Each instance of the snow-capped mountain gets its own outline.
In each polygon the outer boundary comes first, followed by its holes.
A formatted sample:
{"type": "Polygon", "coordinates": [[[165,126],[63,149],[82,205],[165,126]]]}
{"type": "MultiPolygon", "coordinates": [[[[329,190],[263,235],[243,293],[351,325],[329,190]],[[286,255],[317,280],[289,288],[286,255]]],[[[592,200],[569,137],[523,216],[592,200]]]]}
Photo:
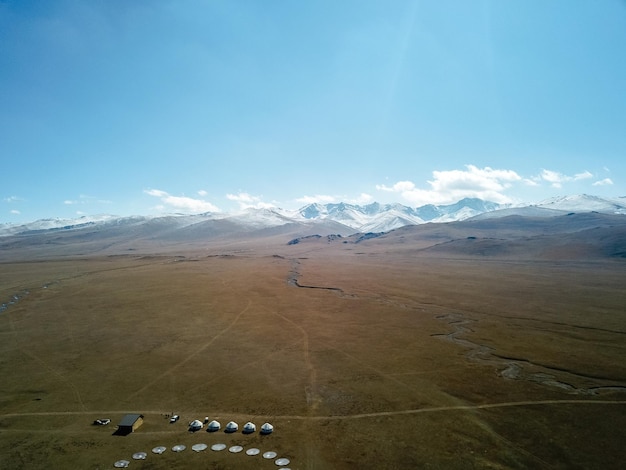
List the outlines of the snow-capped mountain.
{"type": "Polygon", "coordinates": [[[406,225],[416,225],[426,222],[414,213],[414,209],[398,204],[389,204],[383,205],[374,203],[363,206],[341,203],[336,204],[311,204],[300,209],[297,213],[305,220],[332,220],[362,232],[386,231],[406,225]]]}
{"type": "Polygon", "coordinates": [[[113,215],[105,215],[83,216],[74,219],[58,218],[54,218],[40,219],[31,223],[21,224],[0,224],[0,236],[6,236],[21,233],[49,230],[66,229],[84,227],[92,225],[97,225],[115,220],[120,218],[113,215]]]}
{"type": "Polygon", "coordinates": [[[484,212],[474,217],[478,219],[485,219],[502,217],[514,215],[528,217],[552,217],[569,213],[580,213],[597,212],[607,214],[611,214],[622,215],[626,214],[626,197],[616,198],[603,198],[584,194],[582,195],[561,196],[544,200],[535,204],[512,206],[489,212],[484,212]]]}
{"type": "Polygon", "coordinates": [[[85,228],[96,228],[119,231],[126,227],[146,233],[152,231],[162,233],[180,230],[213,233],[219,228],[220,233],[231,231],[247,231],[291,225],[306,227],[313,225],[332,227],[339,232],[348,233],[387,232],[404,226],[459,221],[471,218],[493,218],[517,215],[537,217],[542,216],[546,217],[566,214],[570,212],[598,212],[612,214],[626,214],[626,198],[609,199],[586,195],[578,195],[554,198],[526,206],[503,205],[475,198],[466,198],[450,205],[426,205],[414,208],[400,204],[385,204],[373,203],[365,205],[358,205],[343,203],[321,204],[310,204],[294,211],[276,208],[250,209],[234,214],[221,213],[177,214],[149,216],[118,217],[109,215],[85,216],[75,219],[45,219],[21,225],[0,225],[0,236],[26,235],[52,231],[67,231],[85,228]]]}
{"type": "Polygon", "coordinates": [[[415,210],[425,221],[438,223],[464,220],[483,213],[495,211],[511,206],[507,204],[500,204],[475,198],[465,198],[455,203],[448,205],[438,205],[440,206],[429,205],[421,207],[415,210]]]}
{"type": "Polygon", "coordinates": [[[412,208],[401,204],[385,204],[373,203],[362,206],[343,203],[333,204],[309,204],[298,211],[299,215],[308,220],[319,220],[330,219],[341,223],[361,232],[378,232],[387,231],[407,225],[417,225],[428,222],[446,222],[463,220],[485,212],[493,211],[507,206],[474,198],[466,198],[453,204],[447,205],[427,205],[416,208],[412,208]]]}
{"type": "Polygon", "coordinates": [[[572,212],[587,212],[594,211],[603,213],[620,214],[626,214],[626,197],[610,199],[589,195],[584,194],[580,195],[576,195],[556,197],[539,202],[536,207],[572,212]]]}
{"type": "Polygon", "coordinates": [[[260,228],[278,226],[293,222],[293,220],[287,212],[279,209],[271,209],[263,208],[257,209],[253,208],[249,208],[242,212],[226,216],[224,219],[238,224],[252,228],[260,228]]]}

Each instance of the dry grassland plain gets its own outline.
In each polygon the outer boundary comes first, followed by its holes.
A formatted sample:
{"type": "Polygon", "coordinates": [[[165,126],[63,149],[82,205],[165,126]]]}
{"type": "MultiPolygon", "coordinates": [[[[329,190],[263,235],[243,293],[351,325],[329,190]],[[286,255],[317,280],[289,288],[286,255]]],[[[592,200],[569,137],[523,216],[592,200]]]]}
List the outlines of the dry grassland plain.
{"type": "Polygon", "coordinates": [[[237,249],[210,248],[198,252],[55,258],[30,262],[0,263],[0,303],[17,300],[0,311],[0,468],[111,468],[118,459],[132,460],[129,468],[145,469],[188,468],[277,468],[272,460],[225,452],[191,452],[193,443],[238,445],[272,451],[291,460],[291,469],[441,468],[480,469],[618,469],[626,462],[626,269],[623,261],[581,262],[527,260],[465,259],[420,256],[401,249],[385,250],[378,246],[318,243],[237,249]],[[276,432],[267,436],[186,431],[189,420],[207,417],[223,422],[272,422],[276,432]],[[136,432],[124,437],[113,435],[116,423],[128,412],[142,413],[146,421],[136,432]],[[92,426],[94,418],[112,418],[110,426],[92,426]],[[138,450],[149,453],[145,461],[130,459],[138,450]],[[175,411],[182,418],[172,425],[165,416],[175,411]],[[159,444],[169,449],[160,456],[149,451],[159,444]],[[170,451],[176,443],[189,446],[183,453],[170,451]]]}

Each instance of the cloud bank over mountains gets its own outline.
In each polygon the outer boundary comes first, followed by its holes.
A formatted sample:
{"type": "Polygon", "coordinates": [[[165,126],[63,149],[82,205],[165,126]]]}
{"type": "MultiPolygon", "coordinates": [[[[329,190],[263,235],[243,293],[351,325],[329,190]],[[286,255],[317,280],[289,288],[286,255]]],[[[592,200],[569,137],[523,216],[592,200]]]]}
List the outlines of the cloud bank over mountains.
{"type": "Polygon", "coordinates": [[[184,196],[174,196],[162,190],[153,189],[143,191],[148,195],[156,197],[161,200],[161,204],[157,205],[155,209],[164,210],[168,208],[181,211],[194,213],[211,212],[219,212],[220,210],[217,206],[207,201],[184,196]]]}
{"type": "Polygon", "coordinates": [[[400,194],[403,199],[413,204],[437,204],[448,203],[468,197],[482,199],[500,203],[509,203],[513,200],[503,193],[514,183],[523,179],[515,171],[509,170],[493,169],[489,167],[479,168],[473,165],[466,165],[466,170],[433,171],[433,179],[427,182],[430,188],[426,189],[418,188],[412,181],[400,181],[389,187],[385,185],[377,185],[376,189],[400,194]]]}
{"type": "MultiPolygon", "coordinates": [[[[554,188],[562,188],[563,184],[567,182],[583,180],[593,178],[593,174],[588,171],[576,174],[572,176],[565,175],[554,171],[543,169],[539,176],[535,177],[533,180],[534,182],[545,181],[549,183],[554,188]]],[[[611,179],[604,179],[609,181],[611,179]]]]}
{"type": "MultiPolygon", "coordinates": [[[[525,177],[513,170],[492,168],[488,166],[482,168],[469,164],[464,169],[444,170],[436,170],[432,172],[432,177],[421,186],[410,180],[401,180],[391,184],[375,184],[376,196],[363,192],[354,198],[344,194],[322,194],[306,195],[287,201],[267,201],[260,195],[255,195],[245,191],[225,194],[226,200],[237,204],[239,210],[268,208],[287,207],[297,204],[329,204],[343,202],[360,205],[371,203],[376,200],[394,198],[397,202],[414,206],[451,204],[466,198],[475,198],[500,204],[530,203],[534,201],[523,201],[513,195],[520,186],[533,187],[547,186],[552,189],[563,189],[566,185],[586,180],[593,181],[590,186],[597,187],[614,185],[610,177],[601,178],[586,170],[572,175],[568,175],[554,170],[543,169],[536,175],[525,177]]],[[[149,189],[143,193],[160,199],[160,203],[153,207],[156,211],[197,213],[206,212],[220,212],[224,210],[216,203],[207,200],[209,193],[205,190],[196,191],[199,197],[175,196],[162,189],[149,189]]]]}
{"type": "MultiPolygon", "coordinates": [[[[460,221],[476,217],[493,219],[515,215],[536,218],[547,218],[575,213],[588,213],[592,212],[622,216],[626,215],[626,198],[603,198],[586,194],[552,198],[535,205],[521,205],[501,204],[476,198],[465,198],[452,204],[442,205],[427,204],[419,207],[411,207],[396,203],[390,204],[371,203],[362,205],[344,203],[308,204],[297,210],[289,210],[276,208],[248,207],[236,213],[218,212],[209,212],[190,214],[181,213],[164,215],[120,217],[110,215],[84,216],[77,219],[44,219],[21,225],[0,225],[0,236],[25,235],[50,230],[72,230],[92,226],[115,226],[142,225],[149,233],[155,226],[208,228],[205,224],[212,224],[208,233],[216,229],[224,235],[286,226],[290,225],[313,231],[320,230],[345,235],[355,233],[382,233],[409,225],[419,225],[427,223],[443,223],[460,221]]],[[[255,202],[253,198],[237,195],[244,205],[255,202]]],[[[168,197],[160,192],[159,196],[168,197]]]]}
{"type": "MultiPolygon", "coordinates": [[[[484,167],[468,164],[463,169],[433,170],[430,178],[420,183],[410,179],[399,179],[392,182],[362,185],[351,179],[347,181],[344,191],[352,188],[367,189],[353,194],[345,192],[305,194],[301,196],[289,197],[284,188],[279,187],[268,197],[245,190],[223,193],[217,188],[193,190],[189,193],[176,194],[168,187],[149,188],[137,193],[144,195],[140,201],[131,205],[128,201],[117,200],[109,195],[102,197],[82,193],[59,201],[56,207],[52,200],[47,205],[50,212],[38,217],[28,217],[30,200],[20,195],[7,195],[1,199],[5,214],[22,218],[24,222],[51,217],[66,217],[112,213],[122,215],[182,213],[188,214],[233,212],[249,209],[265,209],[278,208],[295,210],[307,204],[328,204],[345,203],[357,205],[367,205],[375,201],[385,204],[399,203],[416,207],[429,204],[438,205],[452,204],[466,198],[475,198],[500,204],[529,204],[565,194],[596,194],[603,197],[621,197],[615,191],[615,184],[609,169],[604,167],[595,174],[587,170],[572,174],[566,174],[555,170],[543,169],[529,177],[511,169],[484,167]],[[535,194],[536,198],[529,198],[528,194],[535,194]]],[[[302,186],[302,192],[306,191],[309,186],[302,186]]],[[[180,185],[178,179],[172,186],[180,185]]]]}

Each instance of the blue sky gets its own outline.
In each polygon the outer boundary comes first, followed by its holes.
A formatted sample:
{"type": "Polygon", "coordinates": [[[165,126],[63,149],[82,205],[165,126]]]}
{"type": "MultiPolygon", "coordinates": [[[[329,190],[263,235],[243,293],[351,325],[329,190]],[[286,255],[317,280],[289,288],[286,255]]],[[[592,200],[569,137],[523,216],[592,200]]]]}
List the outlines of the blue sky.
{"type": "Polygon", "coordinates": [[[182,212],[233,211],[250,206],[296,208],[310,202],[398,202],[412,206],[449,203],[469,196],[499,202],[536,202],[552,196],[584,193],[610,197],[626,196],[626,2],[618,0],[334,1],[66,0],[0,0],[0,223],[18,223],[42,218],[104,213],[122,215],[182,212]]]}

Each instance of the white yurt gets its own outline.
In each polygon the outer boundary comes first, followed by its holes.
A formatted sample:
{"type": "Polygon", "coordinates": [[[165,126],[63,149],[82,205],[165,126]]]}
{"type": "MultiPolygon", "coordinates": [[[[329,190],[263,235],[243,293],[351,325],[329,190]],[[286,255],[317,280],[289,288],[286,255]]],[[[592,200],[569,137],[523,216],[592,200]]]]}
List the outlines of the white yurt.
{"type": "Polygon", "coordinates": [[[243,427],[243,433],[250,434],[248,433],[252,433],[256,431],[256,426],[255,424],[251,422],[247,422],[243,427]]]}
{"type": "Polygon", "coordinates": [[[189,425],[190,432],[191,431],[196,431],[202,428],[203,428],[203,424],[200,420],[194,419],[189,425]]]}
{"type": "Polygon", "coordinates": [[[265,422],[261,427],[261,428],[260,432],[263,434],[269,434],[273,432],[274,428],[272,424],[265,422]]]}
{"type": "Polygon", "coordinates": [[[238,425],[236,422],[232,421],[230,421],[226,426],[225,431],[228,432],[236,432],[238,429],[238,425]]]}
{"type": "Polygon", "coordinates": [[[221,426],[220,422],[216,421],[217,420],[212,420],[207,426],[207,431],[212,432],[219,430],[221,426]]]}

